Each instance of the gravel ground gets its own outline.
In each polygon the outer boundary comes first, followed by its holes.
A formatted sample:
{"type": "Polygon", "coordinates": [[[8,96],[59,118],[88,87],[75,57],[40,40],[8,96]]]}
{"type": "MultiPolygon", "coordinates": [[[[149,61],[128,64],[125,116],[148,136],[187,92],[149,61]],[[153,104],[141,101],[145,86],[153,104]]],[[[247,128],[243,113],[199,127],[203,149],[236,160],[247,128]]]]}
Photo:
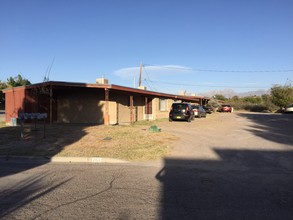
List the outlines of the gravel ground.
{"type": "Polygon", "coordinates": [[[184,122],[159,122],[157,125],[164,130],[179,136],[180,140],[174,142],[174,149],[171,155],[159,161],[150,161],[146,163],[114,164],[86,164],[64,163],[35,164],[6,162],[0,160],[0,219],[7,219],[213,219],[244,219],[289,220],[293,219],[293,160],[293,139],[292,135],[293,115],[250,113],[218,113],[209,116],[205,119],[196,119],[190,123],[184,122]]]}
{"type": "Polygon", "coordinates": [[[164,130],[180,137],[180,141],[175,143],[174,142],[172,157],[174,157],[207,160],[222,160],[220,151],[231,151],[235,150],[240,151],[278,151],[293,150],[293,114],[277,114],[241,112],[236,112],[232,113],[217,113],[208,115],[207,118],[196,119],[190,123],[180,121],[172,122],[162,122],[159,126],[164,130]]]}
{"type": "Polygon", "coordinates": [[[0,122],[4,122],[5,120],[5,114],[4,110],[0,110],[0,122]]]}

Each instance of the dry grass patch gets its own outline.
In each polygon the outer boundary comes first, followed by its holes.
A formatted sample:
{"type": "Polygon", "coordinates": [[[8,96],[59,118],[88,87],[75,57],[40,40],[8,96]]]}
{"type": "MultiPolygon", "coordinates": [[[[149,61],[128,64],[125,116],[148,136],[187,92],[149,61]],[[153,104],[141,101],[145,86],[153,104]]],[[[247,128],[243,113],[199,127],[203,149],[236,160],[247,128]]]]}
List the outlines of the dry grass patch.
{"type": "Polygon", "coordinates": [[[20,138],[20,131],[19,127],[0,127],[0,133],[1,138],[0,143],[0,155],[37,156],[54,156],[93,157],[108,157],[126,160],[135,161],[154,160],[166,155],[171,151],[170,146],[177,138],[170,134],[163,131],[157,133],[147,131],[152,122],[149,122],[140,124],[120,126],[94,126],[72,125],[56,125],[46,126],[46,138],[43,138],[43,128],[40,124],[35,131],[33,126],[25,126],[24,138],[20,138]]]}

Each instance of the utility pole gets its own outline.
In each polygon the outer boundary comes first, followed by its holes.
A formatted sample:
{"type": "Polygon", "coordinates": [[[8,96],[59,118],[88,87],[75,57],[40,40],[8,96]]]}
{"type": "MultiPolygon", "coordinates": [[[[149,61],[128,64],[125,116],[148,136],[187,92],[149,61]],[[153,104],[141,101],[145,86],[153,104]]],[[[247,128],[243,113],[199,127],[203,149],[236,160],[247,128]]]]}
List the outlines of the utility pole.
{"type": "Polygon", "coordinates": [[[140,69],[139,82],[138,86],[140,87],[141,85],[142,71],[142,67],[143,65],[141,61],[140,65],[140,69]]]}
{"type": "Polygon", "coordinates": [[[133,81],[134,79],[133,83],[134,81],[134,88],[136,88],[136,77],[134,75],[133,81]]]}
{"type": "Polygon", "coordinates": [[[286,80],[285,86],[291,86],[291,84],[293,81],[288,78],[286,80]]]}

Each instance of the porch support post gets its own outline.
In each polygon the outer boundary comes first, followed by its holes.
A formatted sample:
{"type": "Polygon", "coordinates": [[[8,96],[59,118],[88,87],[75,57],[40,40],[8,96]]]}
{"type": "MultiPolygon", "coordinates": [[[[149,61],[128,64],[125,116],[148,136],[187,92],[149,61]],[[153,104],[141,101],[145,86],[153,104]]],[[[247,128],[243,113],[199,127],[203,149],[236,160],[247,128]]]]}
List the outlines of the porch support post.
{"type": "Polygon", "coordinates": [[[145,97],[145,108],[144,106],[145,113],[145,117],[148,122],[149,120],[149,114],[148,101],[148,97],[145,97]]]}
{"type": "Polygon", "coordinates": [[[105,104],[104,119],[104,125],[109,125],[110,121],[109,110],[109,89],[107,88],[105,88],[105,104]]]}
{"type": "Polygon", "coordinates": [[[50,120],[49,118],[50,122],[50,126],[53,122],[53,99],[52,101],[53,97],[52,84],[50,87],[50,113],[49,111],[50,115],[50,120]]]}
{"type": "Polygon", "coordinates": [[[148,99],[149,98],[145,97],[145,114],[149,114],[148,111],[148,99]]]}
{"type": "Polygon", "coordinates": [[[133,96],[130,96],[130,122],[133,123],[134,121],[133,106],[133,96]]]}

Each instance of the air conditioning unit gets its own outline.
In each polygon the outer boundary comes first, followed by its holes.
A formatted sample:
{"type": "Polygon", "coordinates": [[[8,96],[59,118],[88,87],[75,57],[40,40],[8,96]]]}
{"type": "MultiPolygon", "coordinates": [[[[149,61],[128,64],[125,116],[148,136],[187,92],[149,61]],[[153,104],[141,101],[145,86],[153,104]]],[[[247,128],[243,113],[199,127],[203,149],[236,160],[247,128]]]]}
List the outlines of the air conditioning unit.
{"type": "Polygon", "coordinates": [[[145,90],[147,90],[147,87],[145,86],[139,86],[138,89],[145,90]]]}
{"type": "Polygon", "coordinates": [[[96,81],[97,84],[109,84],[108,79],[102,78],[97,78],[96,81]]]}

